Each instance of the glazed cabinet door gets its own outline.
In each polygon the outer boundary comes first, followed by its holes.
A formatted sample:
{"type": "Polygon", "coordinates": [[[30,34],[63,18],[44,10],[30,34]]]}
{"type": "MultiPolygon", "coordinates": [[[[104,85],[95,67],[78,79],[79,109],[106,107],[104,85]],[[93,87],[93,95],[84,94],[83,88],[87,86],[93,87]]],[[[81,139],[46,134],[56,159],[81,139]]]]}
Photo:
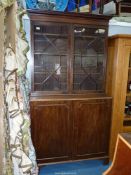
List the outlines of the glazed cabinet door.
{"type": "Polygon", "coordinates": [[[48,22],[44,23],[34,23],[32,24],[33,34],[33,48],[34,56],[32,70],[32,92],[47,93],[45,94],[56,93],[67,93],[68,89],[68,75],[69,69],[67,65],[69,64],[69,46],[70,48],[69,39],[69,27],[67,24],[55,23],[51,23],[48,22]]]}
{"type": "Polygon", "coordinates": [[[74,154],[73,152],[74,159],[78,159],[89,158],[107,156],[108,154],[109,135],[110,131],[111,107],[111,99],[89,99],[87,100],[82,100],[74,102],[73,106],[74,116],[74,137],[75,141],[74,148],[74,154]]]}
{"type": "Polygon", "coordinates": [[[72,123],[71,114],[71,106],[69,101],[35,101],[30,103],[31,109],[31,133],[33,142],[36,152],[37,159],[38,163],[55,162],[57,161],[68,160],[70,159],[72,150],[71,149],[71,142],[70,144],[71,138],[71,132],[72,128],[71,127],[72,123]]]}
{"type": "Polygon", "coordinates": [[[74,49],[73,54],[74,52],[73,62],[73,66],[72,64],[73,70],[73,92],[79,93],[96,92],[103,92],[105,88],[105,84],[106,58],[106,40],[107,30],[103,28],[95,27],[93,27],[88,25],[82,26],[84,25],[74,25],[74,49]]]}

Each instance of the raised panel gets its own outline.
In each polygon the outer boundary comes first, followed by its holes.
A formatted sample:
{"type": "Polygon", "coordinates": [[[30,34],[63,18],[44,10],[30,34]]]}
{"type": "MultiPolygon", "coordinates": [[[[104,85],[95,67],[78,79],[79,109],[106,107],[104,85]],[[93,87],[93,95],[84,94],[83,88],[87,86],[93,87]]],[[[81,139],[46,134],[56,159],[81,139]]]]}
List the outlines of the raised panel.
{"type": "Polygon", "coordinates": [[[110,99],[106,100],[95,100],[91,99],[90,101],[89,99],[86,101],[77,101],[74,105],[74,109],[73,109],[75,114],[74,117],[74,125],[75,131],[74,129],[75,143],[76,141],[74,152],[74,157],[77,158],[84,158],[102,156],[108,155],[108,145],[109,139],[110,125],[111,101],[110,99]]]}
{"type": "Polygon", "coordinates": [[[56,161],[69,159],[71,152],[71,147],[70,143],[71,133],[70,134],[71,126],[71,119],[70,115],[71,111],[71,107],[69,102],[59,102],[55,101],[57,102],[37,102],[33,104],[31,104],[31,126],[32,138],[36,151],[37,159],[39,163],[42,162],[50,162],[55,160],[56,161]]]}

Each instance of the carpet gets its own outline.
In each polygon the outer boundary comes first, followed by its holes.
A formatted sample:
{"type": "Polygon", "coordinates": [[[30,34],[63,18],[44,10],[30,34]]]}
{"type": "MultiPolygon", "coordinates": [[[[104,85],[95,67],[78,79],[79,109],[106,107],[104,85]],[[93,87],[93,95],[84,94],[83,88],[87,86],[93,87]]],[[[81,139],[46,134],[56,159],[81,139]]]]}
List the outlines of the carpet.
{"type": "Polygon", "coordinates": [[[40,172],[39,175],[102,175],[102,174],[109,166],[110,165],[105,165],[103,164],[103,160],[85,160],[83,161],[67,163],[58,164],[48,165],[40,168],[40,172]]]}

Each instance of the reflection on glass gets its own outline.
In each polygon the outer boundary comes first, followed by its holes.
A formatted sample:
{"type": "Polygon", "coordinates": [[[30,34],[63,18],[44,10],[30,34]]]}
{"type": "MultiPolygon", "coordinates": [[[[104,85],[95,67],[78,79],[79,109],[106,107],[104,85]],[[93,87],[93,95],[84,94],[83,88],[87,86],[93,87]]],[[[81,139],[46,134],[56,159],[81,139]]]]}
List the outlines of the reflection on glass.
{"type": "Polygon", "coordinates": [[[35,49],[34,63],[35,67],[34,68],[34,90],[37,91],[55,91],[66,90],[67,88],[67,49],[68,37],[67,32],[68,34],[68,30],[67,26],[63,25],[59,26],[55,25],[48,25],[44,26],[35,26],[34,31],[34,51],[35,49]]]}
{"type": "Polygon", "coordinates": [[[102,29],[90,28],[78,26],[79,27],[75,27],[74,32],[74,63],[73,86],[74,90],[90,90],[94,91],[99,90],[103,90],[104,78],[104,57],[105,59],[104,52],[104,47],[105,43],[104,39],[105,29],[102,29]]]}

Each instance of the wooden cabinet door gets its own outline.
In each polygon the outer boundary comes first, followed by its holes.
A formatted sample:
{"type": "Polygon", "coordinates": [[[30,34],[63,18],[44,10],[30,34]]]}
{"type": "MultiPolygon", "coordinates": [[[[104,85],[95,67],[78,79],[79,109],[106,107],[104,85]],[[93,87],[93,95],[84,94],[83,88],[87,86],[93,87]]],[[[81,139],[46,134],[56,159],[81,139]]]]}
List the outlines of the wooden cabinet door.
{"type": "Polygon", "coordinates": [[[33,143],[36,151],[36,154],[38,163],[54,162],[57,161],[66,160],[70,159],[72,150],[71,149],[71,145],[70,141],[72,136],[71,135],[72,126],[71,111],[71,106],[69,101],[44,101],[46,102],[40,101],[35,101],[30,103],[31,109],[31,131],[33,143]]]}
{"type": "Polygon", "coordinates": [[[78,101],[74,102],[73,106],[74,116],[74,140],[75,140],[73,156],[74,156],[74,159],[77,159],[99,157],[108,155],[109,135],[110,131],[111,107],[111,99],[87,99],[89,100],[78,101]]]}

